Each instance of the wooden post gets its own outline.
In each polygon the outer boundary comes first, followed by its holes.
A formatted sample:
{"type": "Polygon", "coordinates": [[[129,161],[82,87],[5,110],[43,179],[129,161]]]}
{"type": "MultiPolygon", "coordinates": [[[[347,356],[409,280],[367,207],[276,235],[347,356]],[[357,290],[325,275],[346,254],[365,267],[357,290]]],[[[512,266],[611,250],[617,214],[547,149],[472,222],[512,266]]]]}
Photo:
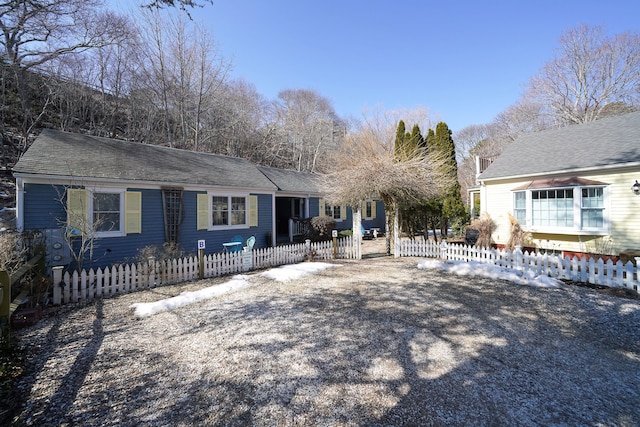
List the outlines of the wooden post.
{"type": "Polygon", "coordinates": [[[0,273],[0,318],[8,317],[10,313],[11,293],[11,278],[6,270],[2,270],[0,273]]]}
{"type": "Polygon", "coordinates": [[[399,220],[399,208],[394,198],[393,207],[394,207],[393,228],[394,250],[394,258],[400,257],[400,243],[399,220]]]}
{"type": "Polygon", "coordinates": [[[352,236],[353,238],[355,258],[359,260],[362,258],[362,241],[363,237],[362,232],[363,227],[362,224],[362,213],[361,209],[362,203],[358,203],[356,207],[352,207],[352,236]]]}
{"type": "Polygon", "coordinates": [[[62,276],[63,266],[56,266],[52,267],[53,279],[53,305],[60,305],[62,302],[62,276]]]}
{"type": "Polygon", "coordinates": [[[204,277],[204,249],[200,248],[198,251],[198,259],[199,265],[198,269],[199,273],[199,279],[203,279],[204,277]]]}
{"type": "Polygon", "coordinates": [[[337,259],[338,254],[337,239],[338,234],[337,230],[332,230],[333,248],[333,259],[337,259]]]}

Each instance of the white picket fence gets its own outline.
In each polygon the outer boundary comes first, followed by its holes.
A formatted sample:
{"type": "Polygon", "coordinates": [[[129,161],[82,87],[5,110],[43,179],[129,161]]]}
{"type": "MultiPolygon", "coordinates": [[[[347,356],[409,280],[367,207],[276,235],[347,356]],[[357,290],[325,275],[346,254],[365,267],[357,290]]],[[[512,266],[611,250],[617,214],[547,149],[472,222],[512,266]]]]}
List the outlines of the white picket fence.
{"type": "Polygon", "coordinates": [[[398,256],[433,257],[440,258],[444,260],[473,261],[492,264],[507,268],[520,270],[533,271],[536,275],[544,274],[553,278],[570,280],[611,287],[623,287],[640,293],[640,278],[636,266],[631,262],[624,264],[620,261],[614,263],[610,260],[607,261],[574,257],[562,257],[558,255],[523,252],[519,249],[513,251],[494,249],[477,248],[473,246],[443,243],[439,244],[433,241],[421,239],[410,239],[402,238],[396,248],[398,256]]]}
{"type": "MultiPolygon", "coordinates": [[[[131,264],[63,273],[62,267],[53,267],[53,303],[57,305],[115,295],[199,279],[199,257],[187,257],[168,261],[151,260],[145,263],[131,264]]],[[[352,237],[338,239],[335,249],[332,241],[311,243],[304,243],[260,249],[244,252],[233,252],[204,255],[204,277],[207,278],[296,263],[309,259],[316,261],[334,259],[334,250],[338,259],[355,259],[358,255],[352,237]]]]}

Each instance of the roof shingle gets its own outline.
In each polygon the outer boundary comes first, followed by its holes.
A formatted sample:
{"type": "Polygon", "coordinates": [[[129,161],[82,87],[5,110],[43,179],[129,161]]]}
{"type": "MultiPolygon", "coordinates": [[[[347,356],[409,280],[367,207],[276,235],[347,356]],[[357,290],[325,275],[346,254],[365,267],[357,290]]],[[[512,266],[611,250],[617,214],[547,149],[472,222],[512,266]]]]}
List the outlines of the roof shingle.
{"type": "Polygon", "coordinates": [[[616,165],[630,164],[640,162],[640,111],[607,118],[588,123],[523,135],[506,148],[502,153],[480,176],[480,180],[536,175],[616,165]]]}
{"type": "Polygon", "coordinates": [[[171,185],[204,185],[220,187],[244,188],[274,191],[278,188],[252,163],[246,159],[131,142],[53,130],[45,128],[13,168],[16,174],[40,174],[53,176],[148,182],[171,185]]]}

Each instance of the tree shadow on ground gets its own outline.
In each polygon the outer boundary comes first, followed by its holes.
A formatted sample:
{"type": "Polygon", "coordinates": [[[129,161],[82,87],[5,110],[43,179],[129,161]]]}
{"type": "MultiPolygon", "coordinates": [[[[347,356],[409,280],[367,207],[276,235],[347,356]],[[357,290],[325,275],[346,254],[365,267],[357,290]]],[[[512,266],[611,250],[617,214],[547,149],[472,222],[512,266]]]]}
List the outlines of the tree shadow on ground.
{"type": "MultiPolygon", "coordinates": [[[[586,290],[533,288],[485,279],[458,277],[408,266],[395,267],[393,260],[376,260],[364,271],[361,263],[352,263],[294,283],[270,283],[157,315],[164,327],[157,330],[157,322],[142,320],[106,328],[99,339],[98,313],[93,323],[93,334],[84,334],[85,349],[74,350],[79,377],[63,379],[61,389],[70,388],[54,400],[67,406],[64,420],[73,424],[96,425],[507,425],[591,424],[632,425],[640,421],[640,410],[635,404],[640,396],[640,332],[634,327],[640,320],[638,302],[599,296],[586,290]],[[82,383],[89,381],[103,381],[102,392],[92,395],[83,392],[82,383]],[[116,335],[124,336],[119,347],[109,341],[116,335]],[[152,344],[162,339],[162,350],[152,344]]],[[[46,338],[65,346],[58,318],[46,338]]],[[[48,406],[36,419],[45,425],[54,408],[48,406]]]]}

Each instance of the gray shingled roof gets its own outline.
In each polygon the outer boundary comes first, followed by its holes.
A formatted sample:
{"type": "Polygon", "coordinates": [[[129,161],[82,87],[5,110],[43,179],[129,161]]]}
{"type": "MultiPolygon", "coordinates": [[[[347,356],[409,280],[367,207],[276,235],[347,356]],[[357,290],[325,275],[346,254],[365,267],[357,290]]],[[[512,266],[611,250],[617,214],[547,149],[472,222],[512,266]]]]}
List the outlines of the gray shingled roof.
{"type": "Polygon", "coordinates": [[[320,194],[319,188],[318,176],[314,174],[292,170],[279,169],[267,167],[258,166],[259,170],[273,182],[277,186],[280,191],[287,192],[310,193],[320,194]]]}
{"type": "Polygon", "coordinates": [[[39,174],[66,177],[89,178],[115,180],[152,182],[169,185],[203,185],[254,189],[274,191],[276,187],[253,163],[244,159],[164,147],[45,129],[40,134],[14,167],[14,174],[39,174]]]}
{"type": "Polygon", "coordinates": [[[583,124],[528,134],[519,138],[506,148],[498,158],[480,175],[479,180],[525,176],[602,167],[615,164],[620,165],[640,162],[640,111],[603,119],[583,124]]]}

